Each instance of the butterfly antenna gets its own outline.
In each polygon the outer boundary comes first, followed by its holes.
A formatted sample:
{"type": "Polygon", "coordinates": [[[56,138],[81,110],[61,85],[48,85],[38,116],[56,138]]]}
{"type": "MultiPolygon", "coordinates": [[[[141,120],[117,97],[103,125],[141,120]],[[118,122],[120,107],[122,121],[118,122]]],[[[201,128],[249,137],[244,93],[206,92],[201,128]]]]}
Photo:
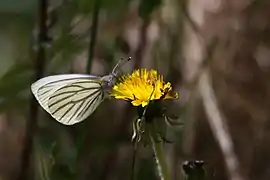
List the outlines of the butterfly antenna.
{"type": "Polygon", "coordinates": [[[127,62],[131,60],[131,57],[128,58],[124,60],[125,59],[121,58],[113,69],[112,74],[114,74],[115,75],[117,70],[121,67],[127,62]]]}

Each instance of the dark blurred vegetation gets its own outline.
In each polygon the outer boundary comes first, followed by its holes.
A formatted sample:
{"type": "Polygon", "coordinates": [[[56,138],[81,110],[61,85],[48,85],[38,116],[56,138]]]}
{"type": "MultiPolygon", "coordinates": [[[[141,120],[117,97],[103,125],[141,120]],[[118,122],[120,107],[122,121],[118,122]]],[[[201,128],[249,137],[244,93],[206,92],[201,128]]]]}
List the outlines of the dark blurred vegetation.
{"type": "MultiPolygon", "coordinates": [[[[73,126],[65,126],[54,120],[34,102],[29,87],[37,78],[53,74],[70,73],[89,73],[99,75],[107,74],[121,57],[132,57],[132,61],[123,68],[123,72],[128,73],[137,68],[154,68],[164,75],[166,80],[172,82],[174,89],[180,93],[180,100],[167,102],[170,108],[186,125],[182,128],[166,128],[166,137],[174,142],[164,145],[168,165],[173,180],[192,179],[191,177],[221,180],[229,179],[238,180],[270,180],[270,174],[270,118],[270,46],[270,1],[264,0],[140,0],[0,0],[0,57],[0,180],[26,179],[47,180],[82,180],[86,179],[107,180],[129,179],[132,171],[132,123],[137,113],[125,101],[107,100],[85,121],[73,126]],[[182,168],[184,161],[193,159],[204,161],[203,170],[199,167],[201,175],[191,171],[198,168],[192,166],[186,177],[182,168]]],[[[159,179],[156,169],[151,147],[139,146],[135,171],[138,180],[159,179]]]]}

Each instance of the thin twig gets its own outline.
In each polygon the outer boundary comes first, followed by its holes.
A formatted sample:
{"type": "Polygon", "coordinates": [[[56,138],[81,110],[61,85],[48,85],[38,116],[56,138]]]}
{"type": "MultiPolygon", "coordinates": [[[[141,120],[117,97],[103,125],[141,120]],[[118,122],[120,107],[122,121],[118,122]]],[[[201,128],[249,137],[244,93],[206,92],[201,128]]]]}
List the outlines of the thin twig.
{"type": "MultiPolygon", "coordinates": [[[[33,138],[36,130],[38,117],[38,106],[34,97],[32,96],[30,104],[30,116],[29,121],[27,121],[26,129],[25,140],[23,147],[21,158],[21,168],[19,173],[18,174],[18,179],[29,179],[28,176],[29,168],[30,166],[31,156],[33,149],[33,138]]],[[[45,44],[48,38],[48,32],[46,24],[47,20],[47,15],[48,1],[46,0],[39,0],[39,5],[38,16],[39,20],[38,25],[39,30],[37,46],[38,47],[37,52],[35,59],[36,67],[35,66],[36,72],[34,76],[34,81],[42,77],[42,73],[43,74],[46,57],[44,44],[45,44]]]]}
{"type": "Polygon", "coordinates": [[[228,128],[226,123],[218,107],[216,98],[215,97],[211,82],[210,77],[208,70],[205,70],[202,74],[199,83],[199,90],[202,97],[203,102],[208,119],[211,129],[220,147],[223,154],[228,172],[231,180],[243,180],[243,177],[241,175],[239,166],[239,162],[235,153],[234,150],[232,139],[228,131],[228,128]]]}
{"type": "Polygon", "coordinates": [[[92,25],[90,31],[90,40],[89,47],[88,58],[86,70],[87,74],[90,74],[91,70],[92,60],[94,56],[94,52],[96,41],[97,36],[97,32],[99,21],[99,13],[101,6],[102,0],[95,0],[94,5],[92,20],[92,25]]]}

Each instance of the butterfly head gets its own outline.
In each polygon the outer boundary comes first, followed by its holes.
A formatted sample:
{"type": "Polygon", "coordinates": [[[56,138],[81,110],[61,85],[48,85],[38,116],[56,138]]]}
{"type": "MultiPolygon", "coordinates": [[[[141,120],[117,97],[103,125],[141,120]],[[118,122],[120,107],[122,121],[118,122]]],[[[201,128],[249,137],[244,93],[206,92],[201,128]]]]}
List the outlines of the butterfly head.
{"type": "Polygon", "coordinates": [[[116,76],[112,74],[108,74],[110,75],[103,76],[102,79],[103,82],[105,87],[107,88],[111,88],[115,82],[115,78],[116,76]]]}

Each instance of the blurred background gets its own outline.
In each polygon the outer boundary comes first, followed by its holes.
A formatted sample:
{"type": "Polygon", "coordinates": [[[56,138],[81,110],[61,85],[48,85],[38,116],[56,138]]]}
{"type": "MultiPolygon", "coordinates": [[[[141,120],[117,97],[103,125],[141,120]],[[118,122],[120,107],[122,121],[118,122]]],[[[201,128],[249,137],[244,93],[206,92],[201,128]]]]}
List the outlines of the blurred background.
{"type": "MultiPolygon", "coordinates": [[[[156,69],[172,84],[175,91],[180,93],[180,98],[168,103],[170,108],[185,124],[182,128],[172,127],[167,129],[166,136],[174,142],[164,146],[167,163],[173,180],[185,179],[182,164],[187,160],[204,160],[205,179],[228,180],[270,180],[270,78],[270,1],[264,0],[114,0],[0,0],[0,53],[1,57],[0,64],[0,180],[24,179],[29,180],[82,180],[86,179],[103,180],[128,180],[132,171],[132,122],[136,117],[136,111],[126,101],[106,100],[87,120],[73,126],[65,126],[52,119],[36,102],[30,91],[30,85],[39,78],[53,74],[72,73],[90,73],[96,75],[104,75],[109,73],[120,58],[132,57],[132,61],[126,64],[122,69],[124,73],[129,73],[138,68],[156,69]]],[[[137,154],[136,175],[139,180],[159,180],[151,147],[140,146],[137,154]]]]}

